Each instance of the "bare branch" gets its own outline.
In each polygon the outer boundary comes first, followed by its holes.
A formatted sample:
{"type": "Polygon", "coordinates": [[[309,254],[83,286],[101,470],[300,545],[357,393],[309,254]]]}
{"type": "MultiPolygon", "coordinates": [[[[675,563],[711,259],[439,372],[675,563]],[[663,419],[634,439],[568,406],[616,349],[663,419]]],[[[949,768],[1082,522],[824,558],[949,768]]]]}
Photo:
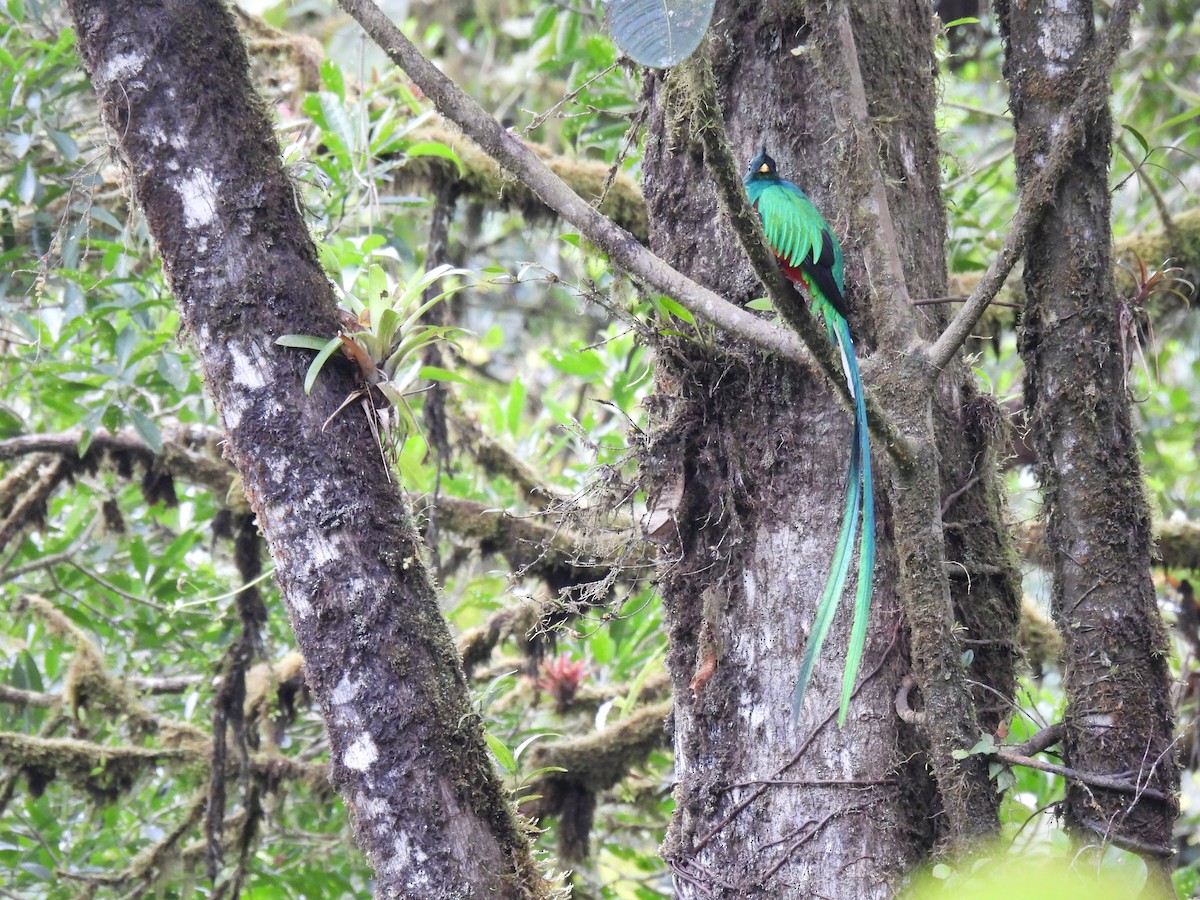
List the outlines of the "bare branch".
{"type": "Polygon", "coordinates": [[[1009,751],[999,750],[993,754],[995,759],[1008,765],[1017,765],[1059,775],[1069,780],[1122,793],[1134,794],[1168,803],[1170,799],[1163,792],[1121,778],[1085,772],[1063,765],[1052,763],[1009,751]]]}

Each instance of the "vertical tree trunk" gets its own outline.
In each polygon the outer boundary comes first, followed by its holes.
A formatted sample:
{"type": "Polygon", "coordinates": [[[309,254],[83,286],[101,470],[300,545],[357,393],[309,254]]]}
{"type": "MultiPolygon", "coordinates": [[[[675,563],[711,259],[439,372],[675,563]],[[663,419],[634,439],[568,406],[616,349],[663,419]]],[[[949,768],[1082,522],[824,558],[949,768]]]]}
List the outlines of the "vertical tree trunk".
{"type": "Polygon", "coordinates": [[[83,57],[128,167],[133,191],[157,243],[186,328],[198,346],[206,381],[227,430],[227,447],[270,548],[310,685],[324,712],[331,743],[332,779],[349,806],[357,840],[375,869],[379,897],[536,897],[546,892],[487,754],[456,655],[421,555],[423,549],[397,485],[390,483],[362,414],[353,405],[324,428],[323,423],[355,385],[347,366],[329,365],[309,398],[301,387],[309,355],[273,343],[283,333],[336,334],[335,305],[290,184],[282,171],[277,142],[248,81],[248,59],[227,8],[220,0],[169,0],[159,3],[68,0],[83,57]]]}
{"type": "MultiPolygon", "coordinates": [[[[1168,691],[1167,645],[1150,576],[1150,519],[1131,421],[1118,302],[1112,280],[1108,174],[1111,122],[1106,103],[1096,113],[1045,218],[1028,243],[1024,276],[1027,298],[1019,345],[1026,367],[1025,396],[1041,485],[1053,575],[1052,611],[1065,642],[1066,724],[1065,763],[1085,772],[1120,776],[1171,796],[1178,786],[1178,770],[1172,749],[1173,717],[1168,691]]],[[[1007,44],[1006,68],[1017,135],[1016,156],[1018,177],[1024,184],[1037,174],[1093,59],[1096,43],[1091,0],[1028,5],[999,0],[997,9],[1007,44]]],[[[1170,856],[1172,827],[1177,810],[1173,801],[1100,789],[1068,780],[1065,821],[1079,843],[1093,846],[1114,843],[1142,852],[1151,862],[1170,856]]]]}
{"type": "MultiPolygon", "coordinates": [[[[906,637],[896,596],[897,565],[886,493],[877,487],[879,559],[862,686],[842,731],[827,720],[837,709],[850,616],[838,615],[797,725],[788,713],[798,665],[838,531],[852,421],[828,385],[803,371],[718,337],[718,346],[685,340],[658,353],[651,439],[643,470],[652,496],[680,496],[674,508],[680,532],[663,577],[675,689],[676,815],[663,850],[681,895],[885,897],[904,868],[927,854],[941,836],[936,823],[941,801],[925,768],[917,734],[896,717],[892,701],[905,665],[906,637]]],[[[730,1],[718,4],[712,41],[715,75],[731,141],[743,162],[765,141],[785,176],[808,192],[833,226],[847,252],[847,285],[860,357],[872,346],[871,294],[861,258],[860,203],[868,190],[857,179],[857,136],[841,132],[829,88],[839,88],[839,75],[821,70],[813,42],[832,40],[828,29],[811,29],[797,6],[730,1]]],[[[887,132],[882,163],[898,231],[898,253],[913,297],[944,293],[944,223],[936,156],[930,7],[914,0],[900,4],[857,2],[852,13],[874,126],[887,132]]],[[[986,408],[957,367],[943,376],[933,410],[947,507],[963,521],[945,551],[984,574],[969,584],[977,612],[968,626],[980,643],[975,678],[1011,693],[1016,596],[1005,558],[1001,507],[991,474],[986,408]]],[[[743,303],[759,294],[732,233],[722,224],[698,142],[688,131],[696,91],[684,66],[654,85],[654,111],[643,169],[655,251],[692,277],[743,303]]],[[[980,832],[995,828],[996,805],[986,791],[977,813],[980,832]]],[[[955,602],[968,601],[966,578],[951,584],[955,602]]],[[[878,465],[877,485],[887,484],[887,467],[878,465]]],[[[994,700],[986,721],[997,721],[994,700]]]]}

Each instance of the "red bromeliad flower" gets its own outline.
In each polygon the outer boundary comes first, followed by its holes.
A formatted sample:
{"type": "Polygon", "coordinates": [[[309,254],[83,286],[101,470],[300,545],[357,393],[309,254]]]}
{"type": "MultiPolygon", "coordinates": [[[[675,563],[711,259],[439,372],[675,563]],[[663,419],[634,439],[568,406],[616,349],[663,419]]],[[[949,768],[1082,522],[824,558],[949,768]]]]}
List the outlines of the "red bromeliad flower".
{"type": "Polygon", "coordinates": [[[542,672],[536,681],[537,687],[548,692],[554,699],[560,713],[570,706],[579,687],[587,672],[587,663],[581,660],[572,660],[567,652],[545,660],[542,664],[542,672]]]}

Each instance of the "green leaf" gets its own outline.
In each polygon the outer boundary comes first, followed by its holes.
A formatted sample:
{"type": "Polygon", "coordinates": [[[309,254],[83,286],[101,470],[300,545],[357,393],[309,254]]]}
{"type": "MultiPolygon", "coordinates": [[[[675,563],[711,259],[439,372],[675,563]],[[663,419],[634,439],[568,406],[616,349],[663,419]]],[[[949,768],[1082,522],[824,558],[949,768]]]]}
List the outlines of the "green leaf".
{"type": "Polygon", "coordinates": [[[319,69],[322,82],[328,90],[344,102],[345,98],[345,79],[340,67],[333,60],[326,58],[320,65],[319,69]]]}
{"type": "Polygon", "coordinates": [[[515,436],[520,434],[525,405],[526,390],[519,375],[515,375],[510,384],[507,401],[507,409],[506,422],[509,433],[515,436]]]}
{"type": "Polygon", "coordinates": [[[517,764],[512,752],[500,739],[490,732],[485,732],[485,739],[499,766],[509,773],[514,774],[517,770],[517,764]]]}
{"type": "Polygon", "coordinates": [[[1192,107],[1184,112],[1170,118],[1162,123],[1158,129],[1170,129],[1200,115],[1200,105],[1192,107]]]}
{"type": "Polygon", "coordinates": [[[22,203],[27,205],[32,203],[35,196],[38,182],[36,174],[32,162],[28,162],[22,167],[18,182],[17,194],[19,199],[22,203]]]}
{"type": "Polygon", "coordinates": [[[34,657],[26,650],[22,649],[17,653],[9,673],[8,683],[17,688],[38,692],[43,692],[45,687],[40,670],[34,657]]]}
{"type": "Polygon", "coordinates": [[[1149,155],[1151,151],[1151,148],[1148,141],[1138,129],[1127,123],[1121,123],[1121,127],[1130,133],[1142,148],[1144,154],[1149,155]]]}
{"type": "Polygon", "coordinates": [[[770,312],[774,312],[774,306],[772,301],[768,298],[757,298],[750,301],[745,304],[746,308],[750,309],[770,312]]]}
{"type": "Polygon", "coordinates": [[[540,39],[549,34],[560,12],[560,8],[552,4],[547,3],[541,5],[534,19],[531,35],[534,40],[540,39]]]}
{"type": "Polygon", "coordinates": [[[159,356],[156,368],[159,376],[177,391],[184,391],[190,383],[190,373],[186,371],[180,358],[175,352],[164,352],[159,356]]]}
{"type": "Polygon", "coordinates": [[[439,142],[418,142],[406,148],[404,152],[406,157],[410,158],[423,157],[438,157],[448,159],[454,163],[460,177],[464,176],[466,171],[459,157],[452,148],[439,142]]]}
{"type": "Polygon", "coordinates": [[[368,268],[365,291],[367,309],[369,313],[371,330],[377,330],[384,310],[390,307],[389,298],[392,288],[391,284],[382,266],[373,263],[368,268]]]}
{"type": "Polygon", "coordinates": [[[698,47],[711,20],[716,0],[611,0],[606,5],[606,20],[614,41],[626,55],[641,65],[657,68],[667,68],[682,62],[698,47]]]}
{"type": "Polygon", "coordinates": [[[342,345],[341,337],[336,337],[329,340],[320,350],[310,365],[304,381],[304,392],[309,395],[317,377],[327,361],[342,345]]]}
{"type": "Polygon", "coordinates": [[[455,382],[468,385],[473,384],[470,379],[456,372],[439,367],[429,366],[422,366],[418,372],[418,377],[422,379],[434,381],[455,382]]]}
{"type": "Polygon", "coordinates": [[[135,430],[149,448],[157,454],[162,452],[163,446],[163,441],[161,433],[155,422],[142,412],[135,408],[128,411],[135,430]]]}
{"type": "MultiPolygon", "coordinates": [[[[570,770],[560,766],[545,766],[534,770],[523,776],[522,781],[526,783],[542,775],[550,773],[564,773],[570,770]]],[[[523,798],[524,801],[531,798],[523,798]]],[[[538,735],[534,737],[539,737],[542,735],[538,735]]]]}
{"type": "MultiPolygon", "coordinates": [[[[550,737],[560,737],[561,735],[555,732],[538,732],[525,739],[518,745],[513,754],[514,760],[520,760],[527,749],[539,739],[550,737]]],[[[567,771],[564,769],[557,769],[554,767],[547,767],[547,768],[531,774],[530,777],[544,771],[567,771]]]]}
{"type": "Polygon", "coordinates": [[[319,120],[325,127],[324,139],[331,149],[341,160],[342,165],[350,166],[349,151],[355,145],[356,135],[353,125],[342,102],[333,93],[321,92],[317,97],[316,104],[319,120]]]}
{"type": "Polygon", "coordinates": [[[959,759],[974,755],[988,755],[996,752],[996,746],[994,737],[990,734],[986,734],[968,751],[955,750],[954,753],[963,753],[964,757],[954,757],[959,759]]]}
{"type": "Polygon", "coordinates": [[[294,348],[307,349],[318,351],[325,349],[329,343],[329,339],[309,335],[289,334],[277,338],[275,342],[277,345],[294,348]]]}
{"type": "Polygon", "coordinates": [[[672,298],[665,296],[660,296],[655,303],[668,313],[690,324],[695,324],[695,320],[692,313],[672,298]]]}
{"type": "Polygon", "coordinates": [[[130,326],[126,326],[118,336],[115,345],[116,362],[119,369],[123,370],[128,367],[131,356],[137,344],[138,336],[134,329],[130,326]]]}

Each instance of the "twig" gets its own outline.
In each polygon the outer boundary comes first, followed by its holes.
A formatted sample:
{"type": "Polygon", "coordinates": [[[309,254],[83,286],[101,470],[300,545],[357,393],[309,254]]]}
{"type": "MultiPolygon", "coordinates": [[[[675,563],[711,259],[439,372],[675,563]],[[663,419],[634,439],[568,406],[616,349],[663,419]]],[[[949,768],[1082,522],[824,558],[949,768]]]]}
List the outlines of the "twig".
{"type": "Polygon", "coordinates": [[[1049,206],[1082,138],[1084,127],[1093,114],[1097,104],[1107,102],[1111,74],[1120,48],[1127,41],[1132,13],[1139,0],[1116,0],[1111,9],[1106,27],[1097,44],[1094,64],[1081,84],[1078,97],[1067,112],[1065,125],[1054,137],[1044,167],[1026,185],[1003,246],[958,314],[928,352],[929,361],[937,369],[943,369],[958,351],[983,313],[999,291],[1017,261],[1023,254],[1027,240],[1049,206]]]}
{"type": "Polygon", "coordinates": [[[773,866],[762,875],[759,880],[762,885],[768,884],[770,880],[787,861],[797,849],[817,835],[831,819],[846,812],[861,811],[859,810],[835,810],[828,813],[819,821],[807,823],[812,826],[790,844],[773,866]]]}
{"type": "MultiPolygon", "coordinates": [[[[963,303],[970,299],[966,296],[946,296],[944,297],[923,298],[915,299],[910,301],[911,305],[918,306],[936,305],[950,303],[963,303]]],[[[998,307],[1002,307],[1017,310],[1023,309],[1023,305],[1020,304],[994,300],[990,305],[998,307]]]]}
{"type": "Polygon", "coordinates": [[[1169,798],[1163,792],[1132,783],[1120,778],[1084,772],[1070,767],[1044,761],[1029,756],[998,749],[992,756],[997,760],[1006,764],[1027,767],[1054,774],[1088,785],[1118,792],[1143,796],[1164,802],[1169,802],[1169,798]]]}
{"type": "MultiPolygon", "coordinates": [[[[738,803],[693,846],[692,853],[698,853],[727,825],[767,790],[769,783],[762,783],[760,787],[738,803]]],[[[835,707],[822,721],[817,724],[791,757],[776,770],[771,777],[779,776],[801,759],[821,731],[836,718],[838,711],[835,707]]],[[[897,645],[900,631],[899,619],[894,629],[891,641],[881,656],[879,662],[859,680],[852,695],[856,696],[863,686],[881,671],[897,645]]]]}
{"type": "Polygon", "coordinates": [[[1142,840],[1125,835],[1114,833],[1106,825],[1094,820],[1080,819],[1078,824],[1099,835],[1102,840],[1115,846],[1138,854],[1160,858],[1170,858],[1176,854],[1175,848],[1142,840]]]}
{"type": "Polygon", "coordinates": [[[543,113],[535,114],[533,118],[521,131],[522,136],[527,136],[530,132],[539,127],[569,102],[574,102],[586,88],[619,66],[619,62],[614,62],[607,67],[585,81],[576,88],[567,93],[543,113]]]}
{"type": "Polygon", "coordinates": [[[1044,751],[1062,741],[1066,733],[1066,726],[1062,723],[1056,723],[1041,729],[1021,744],[1010,746],[1007,751],[1020,755],[1031,756],[1044,751]]]}
{"type": "Polygon", "coordinates": [[[52,707],[61,700],[61,694],[37,692],[17,688],[4,684],[0,684],[0,703],[9,703],[14,705],[47,708],[52,707]]]}
{"type": "Polygon", "coordinates": [[[851,786],[871,786],[892,785],[896,784],[896,780],[891,778],[881,779],[757,779],[740,782],[729,785],[728,788],[748,787],[759,785],[822,787],[851,786]]]}
{"type": "Polygon", "coordinates": [[[1165,199],[1143,168],[1149,154],[1139,161],[1128,147],[1122,135],[1114,142],[1119,152],[1124,156],[1131,166],[1133,173],[1139,175],[1142,183],[1150,194],[1157,210],[1165,232],[1174,236],[1176,226],[1165,199]]]}

